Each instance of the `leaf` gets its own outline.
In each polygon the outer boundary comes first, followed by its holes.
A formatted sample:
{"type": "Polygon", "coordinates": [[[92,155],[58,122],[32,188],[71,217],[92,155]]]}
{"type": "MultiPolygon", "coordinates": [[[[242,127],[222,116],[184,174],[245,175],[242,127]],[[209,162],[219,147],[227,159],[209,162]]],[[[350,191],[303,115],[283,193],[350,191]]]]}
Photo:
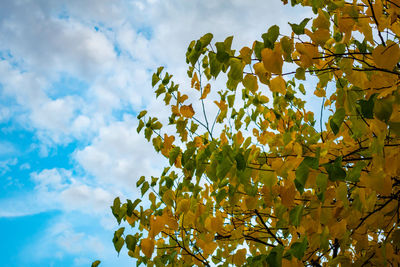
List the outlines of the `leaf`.
{"type": "Polygon", "coordinates": [[[126,228],[122,227],[121,228],[116,231],[115,230],[113,241],[115,249],[118,253],[119,253],[124,244],[124,237],[123,239],[122,235],[125,229],[126,228]]]}
{"type": "Polygon", "coordinates": [[[127,250],[131,250],[134,251],[136,247],[137,242],[137,238],[131,235],[127,235],[125,239],[125,243],[127,248],[129,249],[127,250]]]}
{"type": "Polygon", "coordinates": [[[322,173],[319,173],[316,178],[316,184],[318,189],[317,192],[317,196],[319,200],[323,202],[325,198],[325,194],[324,196],[327,187],[328,181],[328,176],[322,173]]]}
{"type": "Polygon", "coordinates": [[[346,176],[346,172],[342,167],[342,157],[338,157],[331,163],[327,163],[322,165],[326,170],[328,172],[328,176],[329,180],[334,181],[342,181],[344,180],[346,176]]]}
{"type": "Polygon", "coordinates": [[[262,39],[264,40],[264,47],[272,49],[274,48],[274,44],[276,41],[279,35],[279,27],[276,25],[274,25],[270,27],[267,32],[262,35],[262,39]]]}
{"type": "Polygon", "coordinates": [[[384,122],[388,122],[392,114],[393,110],[393,106],[392,102],[388,99],[379,99],[375,101],[374,109],[374,113],[376,117],[380,120],[384,122]]]}
{"type": "Polygon", "coordinates": [[[311,19],[309,18],[305,18],[305,20],[304,18],[300,24],[295,24],[289,23],[289,24],[291,27],[293,32],[298,35],[304,34],[304,29],[307,24],[311,19]]]}
{"type": "Polygon", "coordinates": [[[233,264],[238,265],[236,266],[241,266],[245,263],[246,259],[246,255],[247,251],[246,248],[241,249],[237,250],[233,256],[233,264]]]}
{"type": "Polygon", "coordinates": [[[355,182],[359,182],[359,177],[360,179],[362,169],[366,167],[367,164],[363,161],[358,161],[347,173],[345,179],[346,181],[355,182]]]}
{"type": "Polygon", "coordinates": [[[136,183],[136,187],[139,187],[145,180],[145,176],[141,176],[140,178],[136,183]]]}
{"type": "Polygon", "coordinates": [[[219,190],[216,196],[216,204],[218,204],[226,197],[227,193],[225,189],[220,189],[222,190],[219,190]]]}
{"type": "Polygon", "coordinates": [[[375,94],[371,96],[370,97],[368,100],[358,100],[358,104],[360,105],[361,109],[361,113],[363,117],[369,119],[373,119],[373,115],[374,105],[376,97],[376,94],[375,94]]]}
{"type": "Polygon", "coordinates": [[[210,92],[211,88],[211,86],[208,82],[207,84],[203,89],[203,91],[200,99],[205,99],[210,92]]]}
{"type": "Polygon", "coordinates": [[[346,114],[345,113],[345,109],[343,108],[338,108],[335,113],[330,120],[330,126],[335,135],[339,132],[340,127],[344,120],[346,114]]]}
{"type": "Polygon", "coordinates": [[[169,153],[169,164],[172,166],[175,162],[177,158],[180,153],[180,147],[175,147],[171,149],[169,153]]]}
{"type": "Polygon", "coordinates": [[[400,60],[400,50],[399,45],[391,41],[388,41],[386,47],[381,45],[377,46],[373,51],[372,53],[372,57],[375,63],[378,67],[390,70],[392,70],[400,60]]]}
{"type": "Polygon", "coordinates": [[[239,153],[237,154],[236,154],[235,158],[238,171],[239,170],[244,170],[246,167],[246,162],[244,157],[243,154],[239,153]]]}
{"type": "Polygon", "coordinates": [[[307,181],[309,173],[310,168],[314,169],[318,169],[318,162],[319,162],[318,158],[310,157],[305,157],[296,170],[295,175],[296,175],[295,182],[296,187],[299,192],[302,193],[304,192],[304,187],[307,181]]]}
{"type": "Polygon", "coordinates": [[[300,226],[301,219],[303,210],[303,206],[301,205],[297,205],[290,211],[289,216],[289,220],[290,224],[297,227],[298,226],[300,226]]]}
{"type": "Polygon", "coordinates": [[[192,104],[188,105],[182,105],[180,109],[180,113],[183,114],[181,115],[187,118],[192,118],[195,113],[193,109],[192,104]]]}
{"type": "Polygon", "coordinates": [[[153,253],[155,244],[154,240],[153,240],[149,238],[145,238],[147,239],[142,239],[141,244],[141,249],[145,256],[149,259],[150,259],[153,253]]]}
{"type": "Polygon", "coordinates": [[[281,54],[276,49],[272,50],[268,48],[266,48],[261,51],[262,58],[262,62],[264,66],[265,69],[270,72],[276,74],[281,74],[282,72],[283,60],[281,54]]]}
{"type": "Polygon", "coordinates": [[[157,74],[155,73],[153,73],[152,78],[152,87],[153,87],[161,80],[157,74]]]}
{"type": "Polygon", "coordinates": [[[97,260],[93,262],[92,261],[91,267],[95,267],[100,266],[98,265],[102,262],[98,260],[97,260]]]}
{"type": "Polygon", "coordinates": [[[282,266],[282,256],[284,248],[283,246],[279,245],[270,250],[270,252],[267,257],[266,260],[269,266],[280,267],[282,266]]]}
{"type": "Polygon", "coordinates": [[[246,89],[248,89],[254,94],[258,89],[258,85],[256,76],[255,76],[251,74],[246,74],[246,75],[243,80],[243,85],[244,85],[246,89]]]}
{"type": "Polygon", "coordinates": [[[143,183],[141,189],[141,194],[142,196],[146,193],[149,188],[149,184],[147,181],[143,183]]]}
{"type": "Polygon", "coordinates": [[[306,251],[308,246],[308,242],[306,237],[304,237],[302,241],[303,242],[296,242],[291,245],[290,250],[289,250],[291,254],[300,260],[302,259],[306,251]]]}
{"type": "Polygon", "coordinates": [[[147,112],[148,111],[144,110],[142,111],[141,111],[137,117],[138,120],[139,118],[139,120],[147,114],[147,112]]]}
{"type": "Polygon", "coordinates": [[[270,85],[269,86],[272,92],[277,92],[283,95],[287,94],[286,93],[286,83],[282,76],[278,76],[276,77],[270,81],[270,85]]]}
{"type": "Polygon", "coordinates": [[[203,48],[204,48],[209,45],[213,37],[213,34],[209,33],[207,33],[204,35],[199,39],[201,43],[202,47],[203,48]]]}

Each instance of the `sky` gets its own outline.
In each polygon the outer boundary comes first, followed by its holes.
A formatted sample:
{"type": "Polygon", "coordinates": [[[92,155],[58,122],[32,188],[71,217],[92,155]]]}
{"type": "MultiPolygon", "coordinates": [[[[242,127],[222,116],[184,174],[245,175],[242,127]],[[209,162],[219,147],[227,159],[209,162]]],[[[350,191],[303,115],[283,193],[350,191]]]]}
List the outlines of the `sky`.
{"type": "Polygon", "coordinates": [[[280,25],[282,32],[289,32],[288,21],[298,23],[304,18],[311,15],[309,10],[284,6],[279,0],[219,0],[51,0],[2,0],[0,6],[0,236],[0,257],[2,266],[89,266],[93,260],[102,260],[101,266],[136,266],[123,249],[119,256],[115,251],[111,240],[118,225],[111,213],[110,206],[115,197],[135,199],[141,197],[134,185],[140,176],[157,176],[165,162],[136,130],[137,125],[136,114],[145,108],[152,114],[163,116],[165,109],[156,99],[151,86],[151,76],[158,66],[164,66],[168,72],[173,74],[176,82],[187,85],[185,54],[188,43],[211,31],[216,42],[234,34],[233,46],[238,49],[245,45],[249,46],[274,24],[280,25]]]}

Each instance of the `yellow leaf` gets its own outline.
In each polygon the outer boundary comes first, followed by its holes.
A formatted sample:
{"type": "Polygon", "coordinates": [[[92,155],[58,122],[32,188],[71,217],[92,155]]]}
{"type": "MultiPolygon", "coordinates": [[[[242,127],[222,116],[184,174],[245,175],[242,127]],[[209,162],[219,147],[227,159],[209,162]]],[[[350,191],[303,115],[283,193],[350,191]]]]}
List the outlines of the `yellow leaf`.
{"type": "Polygon", "coordinates": [[[277,92],[283,95],[287,94],[286,93],[286,83],[282,76],[278,76],[276,77],[270,81],[270,85],[269,86],[272,92],[277,92]]]}
{"type": "Polygon", "coordinates": [[[246,260],[246,252],[247,254],[246,248],[241,249],[237,250],[233,256],[233,263],[238,266],[240,266],[244,264],[246,260]]]}
{"type": "Polygon", "coordinates": [[[245,88],[250,90],[253,94],[258,90],[258,86],[257,79],[254,75],[250,74],[246,74],[246,75],[243,80],[243,84],[245,87],[245,88]]]}
{"type": "Polygon", "coordinates": [[[192,211],[189,210],[185,215],[184,213],[183,222],[183,226],[186,228],[192,226],[194,224],[196,216],[195,215],[192,211]]]}
{"type": "Polygon", "coordinates": [[[188,199],[183,199],[179,201],[177,207],[177,213],[185,213],[189,211],[190,207],[190,200],[188,199]]]}
{"type": "Polygon", "coordinates": [[[276,74],[281,74],[282,72],[283,61],[281,53],[276,48],[272,50],[268,48],[265,48],[261,51],[262,61],[265,69],[270,72],[276,74]]]}
{"type": "Polygon", "coordinates": [[[192,107],[192,104],[188,105],[182,105],[180,109],[180,113],[183,114],[181,115],[187,118],[192,118],[195,113],[192,107]]]}
{"type": "Polygon", "coordinates": [[[210,92],[211,86],[209,83],[203,88],[203,91],[200,99],[205,99],[210,92]]]}
{"type": "Polygon", "coordinates": [[[147,239],[142,239],[141,244],[141,249],[145,256],[149,259],[150,259],[152,255],[154,250],[154,246],[155,244],[154,240],[153,240],[149,238],[145,238],[147,239]]]}
{"type": "Polygon", "coordinates": [[[375,63],[378,67],[386,69],[391,70],[395,67],[398,62],[400,58],[400,50],[399,46],[395,43],[391,41],[388,41],[386,47],[382,46],[381,45],[376,47],[372,53],[372,57],[375,63]]]}
{"type": "Polygon", "coordinates": [[[268,84],[270,77],[270,73],[265,69],[263,63],[261,62],[259,62],[255,64],[254,63],[253,68],[261,83],[268,84]]]}
{"type": "Polygon", "coordinates": [[[330,22],[328,17],[326,16],[325,15],[321,9],[319,9],[318,12],[318,16],[317,18],[313,20],[313,27],[319,29],[329,29],[330,25],[330,22]]]}
{"type": "Polygon", "coordinates": [[[246,64],[250,64],[251,63],[251,59],[252,51],[249,47],[243,47],[240,51],[240,56],[242,59],[246,64]]]}
{"type": "Polygon", "coordinates": [[[300,60],[299,65],[304,68],[308,68],[314,64],[314,62],[318,61],[317,57],[319,56],[318,49],[316,45],[308,43],[296,43],[295,47],[297,51],[300,55],[300,60]]]}
{"type": "Polygon", "coordinates": [[[330,38],[330,31],[327,29],[319,29],[312,33],[310,37],[313,41],[314,42],[318,45],[319,45],[323,46],[330,38]]]}
{"type": "Polygon", "coordinates": [[[169,206],[173,206],[174,201],[175,199],[175,195],[173,190],[170,189],[166,191],[162,197],[162,201],[167,205],[169,206]]]}

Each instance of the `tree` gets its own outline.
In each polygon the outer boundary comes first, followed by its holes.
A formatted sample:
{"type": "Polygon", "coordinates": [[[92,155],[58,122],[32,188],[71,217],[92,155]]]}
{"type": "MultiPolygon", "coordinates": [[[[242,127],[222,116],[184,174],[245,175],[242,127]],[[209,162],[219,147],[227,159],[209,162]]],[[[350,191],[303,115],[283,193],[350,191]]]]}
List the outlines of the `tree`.
{"type": "Polygon", "coordinates": [[[212,44],[213,35],[209,33],[190,43],[186,55],[192,91],[188,97],[172,80],[172,75],[164,72],[161,66],[153,76],[152,82],[157,97],[162,97],[165,105],[171,108],[168,127],[144,111],[138,115],[139,123],[138,129],[169,162],[159,177],[141,178],[136,182],[143,196],[147,195],[151,203],[140,205],[140,199],[123,203],[116,197],[111,209],[119,224],[123,221],[134,227],[129,235],[123,226],[115,232],[113,242],[118,253],[125,244],[130,256],[147,265],[218,265],[321,266],[327,263],[334,265],[375,266],[387,264],[397,266],[400,262],[400,190],[400,47],[400,0],[367,0],[347,2],[343,0],[291,0],[291,4],[311,7],[315,15],[313,19],[307,18],[298,24],[290,24],[293,32],[290,36],[281,35],[278,26],[271,26],[260,41],[255,41],[237,52],[231,48],[232,37],[212,44]],[[304,95],[310,79],[318,80],[313,96],[322,101],[320,120],[317,124],[313,113],[305,110],[304,95]],[[226,79],[226,88],[215,93],[211,84],[218,78],[226,79]],[[215,118],[209,114],[210,103],[219,107],[215,118]],[[331,115],[326,123],[322,119],[323,110],[331,115]],[[177,130],[166,132],[172,126],[177,130]]]}

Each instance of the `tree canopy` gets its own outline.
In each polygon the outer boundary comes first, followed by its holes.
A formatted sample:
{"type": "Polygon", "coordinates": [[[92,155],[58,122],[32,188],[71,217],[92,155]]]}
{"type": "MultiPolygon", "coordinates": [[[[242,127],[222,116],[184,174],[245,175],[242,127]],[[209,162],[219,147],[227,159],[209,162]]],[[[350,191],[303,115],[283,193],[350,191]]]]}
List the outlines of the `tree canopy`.
{"type": "Polygon", "coordinates": [[[291,5],[301,5],[311,9],[316,16],[291,24],[291,35],[282,34],[278,26],[272,26],[256,40],[237,51],[232,49],[232,36],[216,43],[210,33],[190,43],[186,54],[191,90],[187,95],[160,66],[151,81],[156,95],[171,111],[168,121],[162,121],[143,110],[138,116],[138,129],[169,162],[159,177],[140,177],[136,183],[143,196],[149,197],[148,204],[140,199],[123,201],[116,197],[111,209],[118,223],[126,222],[131,228],[122,227],[114,233],[113,241],[118,254],[125,245],[130,256],[147,265],[208,266],[248,265],[253,266],[321,266],[327,264],[349,266],[397,266],[400,262],[400,230],[399,226],[400,176],[400,0],[291,0],[291,5]],[[305,109],[305,93],[310,91],[321,106],[319,115],[305,109]],[[227,81],[225,88],[220,90],[213,86],[217,78],[227,81]],[[218,108],[216,114],[212,114],[212,105],[218,108]],[[309,88],[313,78],[317,86],[309,88]],[[324,121],[322,112],[330,116],[324,121]]]}

